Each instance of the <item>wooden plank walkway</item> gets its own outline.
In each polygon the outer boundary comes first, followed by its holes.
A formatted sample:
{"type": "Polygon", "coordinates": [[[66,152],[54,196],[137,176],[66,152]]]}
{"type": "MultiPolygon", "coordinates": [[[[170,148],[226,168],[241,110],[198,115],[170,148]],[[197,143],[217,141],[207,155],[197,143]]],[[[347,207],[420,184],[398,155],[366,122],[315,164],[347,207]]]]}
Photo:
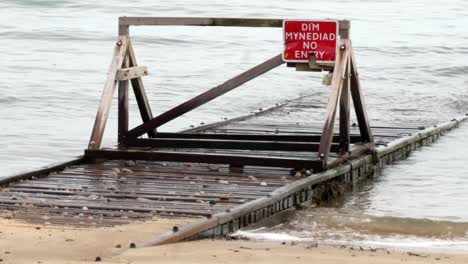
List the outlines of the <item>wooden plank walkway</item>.
{"type": "MultiPolygon", "coordinates": [[[[247,166],[240,170],[223,165],[193,163],[114,160],[109,160],[97,163],[92,163],[84,161],[60,171],[50,173],[47,177],[38,177],[13,183],[0,190],[0,210],[8,211],[9,217],[30,222],[85,226],[107,226],[162,217],[183,217],[194,218],[207,217],[234,207],[266,196],[275,190],[300,179],[290,175],[290,169],[247,166]]],[[[325,105],[314,102],[311,97],[303,97],[289,102],[273,111],[266,111],[248,117],[195,129],[188,132],[195,133],[255,134],[274,135],[320,135],[321,121],[325,112],[325,105]]],[[[397,139],[419,131],[435,123],[418,123],[408,122],[393,126],[374,126],[373,130],[377,144],[387,144],[397,139]]],[[[210,153],[264,155],[271,157],[309,157],[318,153],[309,151],[294,152],[282,151],[223,149],[183,149],[187,151],[210,153]]],[[[351,134],[358,134],[358,127],[351,127],[351,134]]],[[[169,148],[154,151],[177,151],[179,149],[169,148]]],[[[330,162],[338,156],[331,154],[330,162]]]]}

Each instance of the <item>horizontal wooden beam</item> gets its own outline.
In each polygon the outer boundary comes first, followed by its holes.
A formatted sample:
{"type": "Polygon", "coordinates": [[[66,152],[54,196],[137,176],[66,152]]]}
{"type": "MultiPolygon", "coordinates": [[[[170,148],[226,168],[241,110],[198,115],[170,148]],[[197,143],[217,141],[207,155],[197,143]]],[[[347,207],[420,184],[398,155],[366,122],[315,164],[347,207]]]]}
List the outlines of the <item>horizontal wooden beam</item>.
{"type": "MultiPolygon", "coordinates": [[[[161,138],[152,138],[148,139],[146,138],[130,139],[125,142],[128,147],[141,147],[164,148],[176,148],[180,149],[189,148],[227,149],[258,150],[302,152],[318,152],[319,143],[307,142],[276,141],[258,140],[237,140],[215,139],[200,139],[178,138],[161,138]]],[[[332,152],[338,152],[340,149],[338,144],[332,144],[331,149],[332,152]]]]}
{"type": "MultiPolygon", "coordinates": [[[[188,133],[166,132],[159,132],[155,138],[173,138],[196,139],[214,139],[237,140],[249,140],[272,141],[285,141],[308,142],[320,142],[321,135],[311,134],[303,134],[299,135],[287,134],[237,134],[215,133],[188,133]]],[[[361,142],[360,135],[351,135],[350,143],[356,143],[361,142]]],[[[338,143],[339,141],[339,136],[336,134],[333,138],[333,142],[338,143]]]]}
{"type": "Polygon", "coordinates": [[[131,67],[122,69],[118,69],[116,73],[116,80],[121,81],[139,78],[140,77],[148,75],[148,71],[146,66],[134,66],[136,67],[131,67]]]}
{"type": "Polygon", "coordinates": [[[128,132],[127,138],[136,138],[186,113],[191,111],[204,104],[238,87],[275,68],[283,64],[282,55],[280,54],[268,60],[232,78],[221,84],[167,111],[156,117],[136,127],[128,132]]]}
{"type": "Polygon", "coordinates": [[[126,160],[146,160],[155,161],[178,162],[188,162],[214,164],[227,164],[235,166],[244,166],[248,165],[253,166],[274,167],[295,168],[302,168],[311,169],[316,172],[324,170],[324,162],[317,159],[289,158],[277,158],[262,156],[246,155],[220,154],[192,152],[155,151],[129,150],[101,149],[99,150],[87,149],[84,156],[88,159],[103,159],[126,160]]]}
{"type": "Polygon", "coordinates": [[[150,26],[217,26],[250,27],[282,27],[283,21],[282,19],[264,19],[242,18],[214,18],[192,17],[119,17],[119,26],[139,26],[143,25],[150,26]]]}
{"type": "MultiPolygon", "coordinates": [[[[138,26],[212,26],[235,27],[273,27],[282,28],[284,19],[272,18],[237,18],[193,17],[119,17],[119,27],[138,26]]],[[[345,33],[349,32],[350,22],[349,20],[339,20],[339,26],[340,34],[344,34],[346,39],[349,36],[345,33]]]]}

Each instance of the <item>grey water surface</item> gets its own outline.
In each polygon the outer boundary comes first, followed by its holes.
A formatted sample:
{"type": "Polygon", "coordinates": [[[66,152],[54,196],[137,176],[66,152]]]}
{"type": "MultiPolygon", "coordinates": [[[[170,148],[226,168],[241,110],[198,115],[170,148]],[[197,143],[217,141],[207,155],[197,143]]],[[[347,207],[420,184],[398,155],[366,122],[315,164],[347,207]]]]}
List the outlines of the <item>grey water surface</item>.
{"type": "MultiPolygon", "coordinates": [[[[197,1],[180,0],[168,1],[137,0],[133,1],[87,0],[1,0],[0,5],[0,42],[1,50],[0,93],[0,177],[80,155],[87,144],[117,33],[117,17],[122,16],[211,16],[324,19],[351,19],[352,25],[351,34],[371,120],[375,124],[433,121],[445,121],[468,112],[467,100],[468,84],[468,2],[464,0],[362,1],[333,0],[327,1],[294,0],[290,1],[219,1],[215,0],[197,1]]],[[[342,207],[302,211],[285,226],[259,231],[294,234],[314,223],[319,226],[327,222],[319,218],[338,219],[337,226],[325,226],[328,235],[318,237],[316,229],[309,230],[308,238],[328,240],[352,239],[364,241],[385,241],[382,237],[378,239],[355,237],[357,233],[388,237],[403,236],[399,241],[425,239],[466,241],[466,225],[468,221],[466,164],[467,128],[452,133],[439,144],[413,156],[408,160],[386,169],[377,181],[365,185],[362,191],[352,194],[342,207]],[[400,229],[365,231],[359,221],[384,226],[400,226],[407,218],[415,226],[436,225],[440,228],[457,229],[450,235],[441,231],[433,236],[412,231],[407,234],[400,229]],[[346,227],[355,217],[358,224],[346,227]],[[307,222],[297,224],[299,218],[307,222]],[[338,235],[334,238],[332,228],[338,235]]],[[[137,27],[130,30],[139,63],[148,67],[151,75],[145,78],[146,89],[154,112],[159,113],[281,52],[282,46],[282,29],[184,27],[137,27]]],[[[320,84],[321,74],[299,73],[285,67],[280,67],[236,90],[164,126],[163,130],[173,131],[241,115],[304,95],[327,101],[328,89],[320,84]]],[[[111,147],[116,142],[116,111],[114,106],[106,132],[104,144],[111,147]]],[[[131,125],[138,125],[138,115],[132,110],[131,125]]],[[[131,109],[136,110],[136,104],[131,100],[131,109]]]]}

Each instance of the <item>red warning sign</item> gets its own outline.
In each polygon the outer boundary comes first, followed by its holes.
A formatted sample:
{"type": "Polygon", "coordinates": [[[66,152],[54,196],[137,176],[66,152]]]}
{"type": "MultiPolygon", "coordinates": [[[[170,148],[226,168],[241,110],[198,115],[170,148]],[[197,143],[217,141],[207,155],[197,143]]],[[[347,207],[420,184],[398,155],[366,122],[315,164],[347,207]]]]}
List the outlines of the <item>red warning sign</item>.
{"type": "Polygon", "coordinates": [[[311,53],[314,53],[316,57],[316,61],[320,63],[334,63],[336,58],[338,33],[338,21],[329,21],[283,20],[284,43],[283,60],[286,62],[298,62],[307,63],[311,53]]]}

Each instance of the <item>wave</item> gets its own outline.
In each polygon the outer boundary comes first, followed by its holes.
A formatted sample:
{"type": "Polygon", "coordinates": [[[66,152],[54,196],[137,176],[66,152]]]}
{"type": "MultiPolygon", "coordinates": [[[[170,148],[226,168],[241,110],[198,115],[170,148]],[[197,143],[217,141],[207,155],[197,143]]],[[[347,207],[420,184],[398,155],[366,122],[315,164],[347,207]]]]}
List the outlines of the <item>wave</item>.
{"type": "Polygon", "coordinates": [[[423,218],[412,218],[389,216],[376,216],[349,212],[343,209],[329,209],[315,208],[311,210],[300,211],[293,214],[286,223],[268,227],[269,231],[278,233],[285,232],[289,234],[304,232],[307,234],[324,235],[332,233],[340,232],[348,234],[363,234],[383,236],[409,236],[444,239],[455,239],[459,238],[468,239],[468,222],[445,220],[439,220],[423,218]]]}

